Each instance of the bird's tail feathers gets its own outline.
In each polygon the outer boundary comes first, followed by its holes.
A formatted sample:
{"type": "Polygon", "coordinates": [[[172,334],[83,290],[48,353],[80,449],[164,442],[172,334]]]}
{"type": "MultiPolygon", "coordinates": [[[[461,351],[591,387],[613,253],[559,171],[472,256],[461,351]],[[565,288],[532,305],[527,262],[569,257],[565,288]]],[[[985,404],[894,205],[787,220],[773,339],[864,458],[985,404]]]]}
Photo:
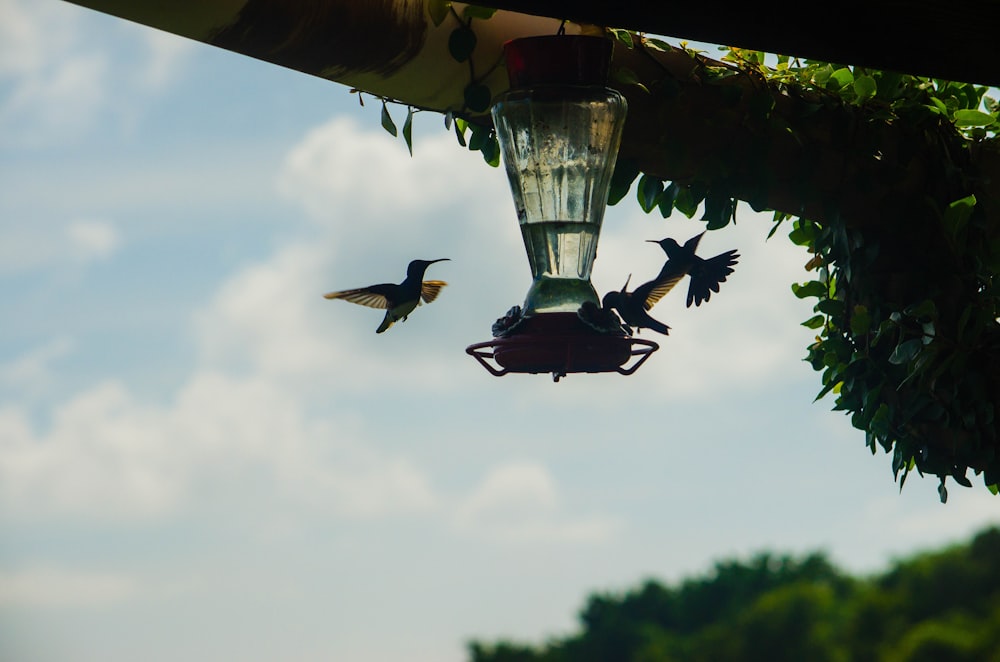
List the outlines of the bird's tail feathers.
{"type": "Polygon", "coordinates": [[[396,320],[389,314],[387,313],[380,325],[376,330],[376,333],[382,333],[388,329],[393,325],[396,320]]]}
{"type": "Polygon", "coordinates": [[[647,323],[648,324],[647,328],[662,334],[665,335],[669,335],[669,331],[670,327],[666,324],[652,318],[650,318],[647,323]]]}

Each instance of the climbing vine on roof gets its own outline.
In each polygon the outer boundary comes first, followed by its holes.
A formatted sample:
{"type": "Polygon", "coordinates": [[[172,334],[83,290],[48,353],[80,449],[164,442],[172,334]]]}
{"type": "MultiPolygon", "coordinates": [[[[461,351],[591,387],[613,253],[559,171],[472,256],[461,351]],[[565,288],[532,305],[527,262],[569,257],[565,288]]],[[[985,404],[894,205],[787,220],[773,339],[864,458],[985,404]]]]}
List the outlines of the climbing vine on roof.
{"type": "MultiPolygon", "coordinates": [[[[704,86],[720,85],[733,76],[749,81],[743,89],[765,90],[748,114],[781,123],[781,117],[768,118],[775,99],[794,97],[806,113],[832,107],[849,114],[851,129],[844,149],[866,150],[869,159],[896,159],[900,176],[906,176],[907,145],[880,144],[878,132],[864,128],[905,123],[939,155],[937,186],[919,199],[900,199],[894,210],[874,224],[857,223],[829,199],[821,219],[810,218],[790,209],[774,210],[772,234],[787,227],[789,240],[805,249],[808,280],[790,286],[797,297],[815,300],[814,315],[802,323],[817,332],[804,357],[822,377],[817,399],[833,398],[833,409],[847,414],[871,451],[890,453],[892,473],[902,487],[911,472],[938,477],[940,501],[947,500],[947,480],[971,488],[970,469],[996,495],[1000,481],[1000,322],[1000,218],[990,214],[974,192],[986,188],[998,195],[999,182],[982,181],[970,157],[977,150],[998,148],[998,103],[983,86],[783,57],[729,47],[717,63],[692,52],[699,64],[692,70],[704,86]]],[[[724,228],[735,217],[736,197],[730,194],[723,163],[687,180],[667,182],[627,164],[617,172],[611,203],[624,199],[636,179],[636,200],[643,211],[669,217],[675,210],[691,218],[702,208],[708,230],[724,228]]],[[[610,33],[631,49],[670,49],[661,41],[619,31],[610,33]]],[[[667,74],[662,80],[641,82],[648,95],[673,95],[674,83],[667,74]]],[[[617,71],[618,82],[638,84],[638,77],[629,70],[617,71]]],[[[894,181],[871,182],[891,194],[894,181]]],[[[750,195],[745,198],[758,212],[767,209],[750,195]]]]}

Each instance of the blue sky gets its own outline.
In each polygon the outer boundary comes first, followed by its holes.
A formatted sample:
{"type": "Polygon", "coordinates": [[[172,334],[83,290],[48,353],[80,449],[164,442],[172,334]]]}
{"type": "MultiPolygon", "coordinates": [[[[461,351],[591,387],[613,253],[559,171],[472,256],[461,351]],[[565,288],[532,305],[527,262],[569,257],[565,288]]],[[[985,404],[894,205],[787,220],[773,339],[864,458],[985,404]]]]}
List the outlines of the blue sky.
{"type": "MultiPolygon", "coordinates": [[[[802,358],[812,333],[798,324],[812,314],[788,287],[805,276],[807,256],[780,235],[765,243],[770,219],[741,208],[736,226],[705,236],[703,255],[738,247],[743,256],[734,275],[705,307],[685,309],[682,296],[668,297],[653,310],[673,331],[635,376],[597,375],[491,377],[463,352],[467,345],[489,339],[491,322],[524,298],[530,279],[505,175],[459,147],[436,114],[416,116],[414,157],[379,127],[379,104],[360,105],[346,88],[56,1],[0,0],[0,457],[0,659],[23,660],[460,660],[469,637],[541,639],[567,632],[590,591],[624,589],[649,576],[669,581],[707,569],[713,561],[766,548],[796,553],[822,549],[851,571],[868,572],[917,547],[946,544],[1000,520],[1000,503],[983,488],[952,488],[948,505],[938,503],[935,481],[912,478],[900,495],[886,456],[871,457],[862,437],[826,400],[810,405],[820,381],[802,358]],[[409,259],[449,257],[427,273],[450,283],[439,298],[384,334],[374,334],[382,313],[320,296],[327,291],[402,279],[409,259]]],[[[644,239],[689,238],[704,227],[696,221],[646,216],[630,202],[608,209],[593,280],[601,292],[656,273],[663,253],[644,239]]]]}

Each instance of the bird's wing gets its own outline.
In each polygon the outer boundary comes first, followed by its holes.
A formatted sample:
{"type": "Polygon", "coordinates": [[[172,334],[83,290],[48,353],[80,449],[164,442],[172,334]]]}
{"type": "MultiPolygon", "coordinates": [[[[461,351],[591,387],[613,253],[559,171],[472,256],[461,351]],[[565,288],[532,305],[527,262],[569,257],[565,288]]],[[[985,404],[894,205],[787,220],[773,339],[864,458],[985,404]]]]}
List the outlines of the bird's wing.
{"type": "Polygon", "coordinates": [[[322,295],[328,299],[340,299],[364,306],[381,309],[385,309],[389,307],[389,301],[386,295],[387,293],[385,288],[392,287],[390,284],[382,284],[368,287],[332,292],[322,295]]]}
{"type": "Polygon", "coordinates": [[[447,285],[446,281],[434,280],[422,281],[421,292],[421,296],[424,302],[429,303],[435,300],[443,287],[447,285]]]}
{"type": "Polygon", "coordinates": [[[691,281],[689,287],[686,304],[689,308],[693,302],[697,306],[709,300],[712,292],[718,292],[721,283],[726,281],[727,277],[734,271],[733,266],[737,263],[739,255],[735,249],[723,253],[706,260],[701,260],[690,270],[691,281]]]}
{"type": "Polygon", "coordinates": [[[653,280],[637,287],[632,294],[641,300],[644,309],[649,310],[661,299],[674,288],[677,283],[684,277],[686,271],[676,268],[674,261],[667,260],[657,277],[653,280]]]}

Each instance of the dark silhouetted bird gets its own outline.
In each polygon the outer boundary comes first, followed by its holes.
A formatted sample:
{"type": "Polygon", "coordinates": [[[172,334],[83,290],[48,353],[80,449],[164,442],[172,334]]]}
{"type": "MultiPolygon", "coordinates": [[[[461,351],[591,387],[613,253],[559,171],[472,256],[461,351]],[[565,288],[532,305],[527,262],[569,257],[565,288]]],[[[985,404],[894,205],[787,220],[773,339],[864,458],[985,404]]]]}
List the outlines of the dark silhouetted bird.
{"type": "Polygon", "coordinates": [[[688,240],[682,247],[672,238],[646,241],[659,244],[668,257],[656,281],[672,281],[674,285],[686,275],[691,277],[686,302],[688,308],[693,302],[697,307],[703,302],[708,301],[712,292],[718,292],[721,283],[731,274],[739,256],[736,250],[730,250],[709,259],[704,259],[696,255],[695,251],[704,233],[703,232],[688,240]]]}
{"type": "Polygon", "coordinates": [[[382,333],[399,320],[405,321],[410,313],[423,301],[429,303],[436,299],[441,290],[448,283],[438,280],[422,280],[428,266],[436,262],[449,260],[446,258],[434,260],[413,260],[408,264],[406,280],[399,284],[379,284],[361,288],[332,292],[322,295],[328,299],[340,299],[365,306],[386,310],[385,317],[375,333],[382,333]]]}
{"type": "Polygon", "coordinates": [[[669,326],[651,317],[647,312],[676,284],[676,280],[670,281],[658,278],[639,286],[632,292],[627,291],[630,275],[621,291],[612,291],[605,294],[602,300],[602,309],[608,312],[612,309],[616,310],[631,334],[632,329],[648,328],[665,335],[669,334],[669,326]]]}

